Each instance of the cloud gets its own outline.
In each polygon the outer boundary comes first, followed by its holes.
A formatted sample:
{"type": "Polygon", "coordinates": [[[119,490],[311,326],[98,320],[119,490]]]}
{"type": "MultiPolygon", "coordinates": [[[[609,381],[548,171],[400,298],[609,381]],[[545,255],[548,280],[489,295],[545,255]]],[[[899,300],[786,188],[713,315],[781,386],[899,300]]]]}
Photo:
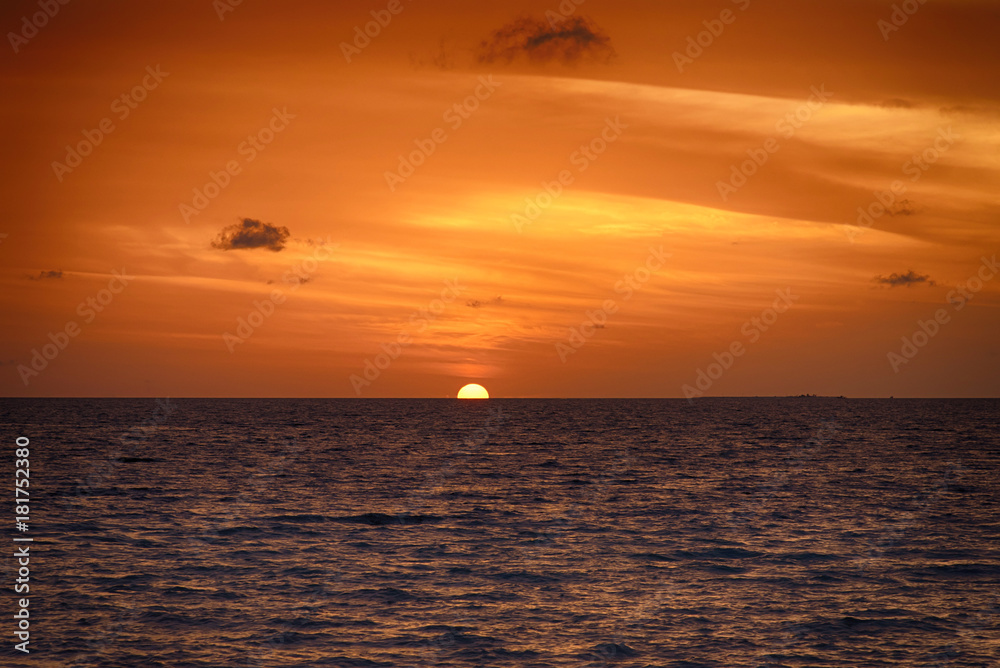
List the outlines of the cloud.
{"type": "Polygon", "coordinates": [[[907,287],[923,283],[932,286],[937,284],[927,275],[919,275],[910,270],[905,274],[892,273],[889,277],[878,275],[872,280],[882,285],[887,285],[891,288],[901,286],[907,287]]]}
{"type": "Polygon", "coordinates": [[[904,199],[893,204],[887,213],[892,216],[909,216],[918,214],[916,208],[909,199],[904,199]]]}
{"type": "Polygon", "coordinates": [[[981,115],[995,117],[1000,116],[1000,106],[994,105],[968,104],[958,104],[954,105],[940,107],[940,112],[944,115],[948,115],[952,116],[957,115],[981,115]]]}
{"type": "Polygon", "coordinates": [[[503,300],[502,296],[498,296],[493,299],[485,301],[477,300],[471,300],[466,302],[466,306],[472,308],[481,308],[485,306],[498,305],[503,305],[503,300]]]}
{"type": "MultiPolygon", "coordinates": [[[[299,285],[308,283],[312,281],[315,277],[309,276],[303,277],[296,274],[294,285],[299,285]]],[[[269,279],[265,281],[265,285],[273,285],[279,282],[275,279],[269,279]]],[[[291,280],[286,277],[285,282],[289,282],[291,280]]]]}
{"type": "Polygon", "coordinates": [[[894,98],[883,101],[880,106],[884,108],[895,108],[908,109],[915,108],[917,105],[908,100],[900,98],[894,98]]]}
{"type": "Polygon", "coordinates": [[[567,64],[577,62],[588,57],[605,63],[617,54],[610,43],[610,37],[584,17],[573,17],[555,27],[546,22],[526,17],[520,17],[502,27],[480,43],[478,50],[478,59],[480,63],[511,62],[523,54],[530,62],[541,64],[554,61],[560,61],[567,64]]]}
{"type": "Polygon", "coordinates": [[[266,248],[275,252],[281,251],[290,235],[288,227],[280,227],[248,218],[241,222],[224,228],[220,233],[218,238],[212,242],[211,246],[216,249],[227,250],[266,248]]]}
{"type": "Polygon", "coordinates": [[[63,278],[63,271],[49,270],[51,271],[43,271],[39,272],[38,276],[28,276],[29,280],[61,279],[63,278]]]}

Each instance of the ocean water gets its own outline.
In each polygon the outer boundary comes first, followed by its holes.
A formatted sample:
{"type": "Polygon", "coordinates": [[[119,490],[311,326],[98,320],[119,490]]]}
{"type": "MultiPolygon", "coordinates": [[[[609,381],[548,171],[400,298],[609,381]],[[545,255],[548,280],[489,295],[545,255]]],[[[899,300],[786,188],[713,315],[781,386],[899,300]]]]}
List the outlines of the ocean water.
{"type": "Polygon", "coordinates": [[[2,666],[608,666],[665,667],[1000,666],[1000,402],[992,400],[863,400],[791,398],[672,400],[2,400],[0,411],[7,450],[0,471],[13,480],[15,437],[31,438],[30,530],[15,532],[13,503],[3,539],[2,666]],[[31,655],[14,652],[13,536],[31,536],[31,655]]]}

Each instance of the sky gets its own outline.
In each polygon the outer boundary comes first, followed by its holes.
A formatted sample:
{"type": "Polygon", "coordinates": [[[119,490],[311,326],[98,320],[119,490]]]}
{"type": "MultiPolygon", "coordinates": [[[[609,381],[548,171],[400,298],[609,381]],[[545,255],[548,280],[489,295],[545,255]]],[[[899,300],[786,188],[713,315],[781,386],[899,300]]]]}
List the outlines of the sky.
{"type": "Polygon", "coordinates": [[[509,2],[184,0],[142,2],[6,1],[1,9],[2,165],[0,392],[3,396],[282,397],[453,397],[465,383],[482,383],[495,397],[661,397],[825,395],[863,397],[997,397],[1000,386],[997,330],[1000,323],[1000,82],[1000,4],[973,0],[794,2],[790,0],[509,2]]]}

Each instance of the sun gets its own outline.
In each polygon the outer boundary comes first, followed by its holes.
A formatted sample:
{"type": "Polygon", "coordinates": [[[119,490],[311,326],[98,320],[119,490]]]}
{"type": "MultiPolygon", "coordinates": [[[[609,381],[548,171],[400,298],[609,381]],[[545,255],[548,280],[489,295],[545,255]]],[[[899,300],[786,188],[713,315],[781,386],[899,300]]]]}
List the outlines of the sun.
{"type": "Polygon", "coordinates": [[[483,386],[478,384],[467,384],[458,391],[457,399],[489,399],[489,394],[483,386]]]}

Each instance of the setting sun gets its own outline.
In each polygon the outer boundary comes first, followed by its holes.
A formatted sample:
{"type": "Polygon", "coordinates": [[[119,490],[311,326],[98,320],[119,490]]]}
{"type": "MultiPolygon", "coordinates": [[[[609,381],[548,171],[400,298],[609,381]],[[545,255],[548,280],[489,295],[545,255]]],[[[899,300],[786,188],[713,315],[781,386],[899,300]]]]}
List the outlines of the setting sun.
{"type": "Polygon", "coordinates": [[[478,384],[468,384],[461,388],[457,396],[460,399],[489,399],[489,394],[485,388],[478,384]]]}

